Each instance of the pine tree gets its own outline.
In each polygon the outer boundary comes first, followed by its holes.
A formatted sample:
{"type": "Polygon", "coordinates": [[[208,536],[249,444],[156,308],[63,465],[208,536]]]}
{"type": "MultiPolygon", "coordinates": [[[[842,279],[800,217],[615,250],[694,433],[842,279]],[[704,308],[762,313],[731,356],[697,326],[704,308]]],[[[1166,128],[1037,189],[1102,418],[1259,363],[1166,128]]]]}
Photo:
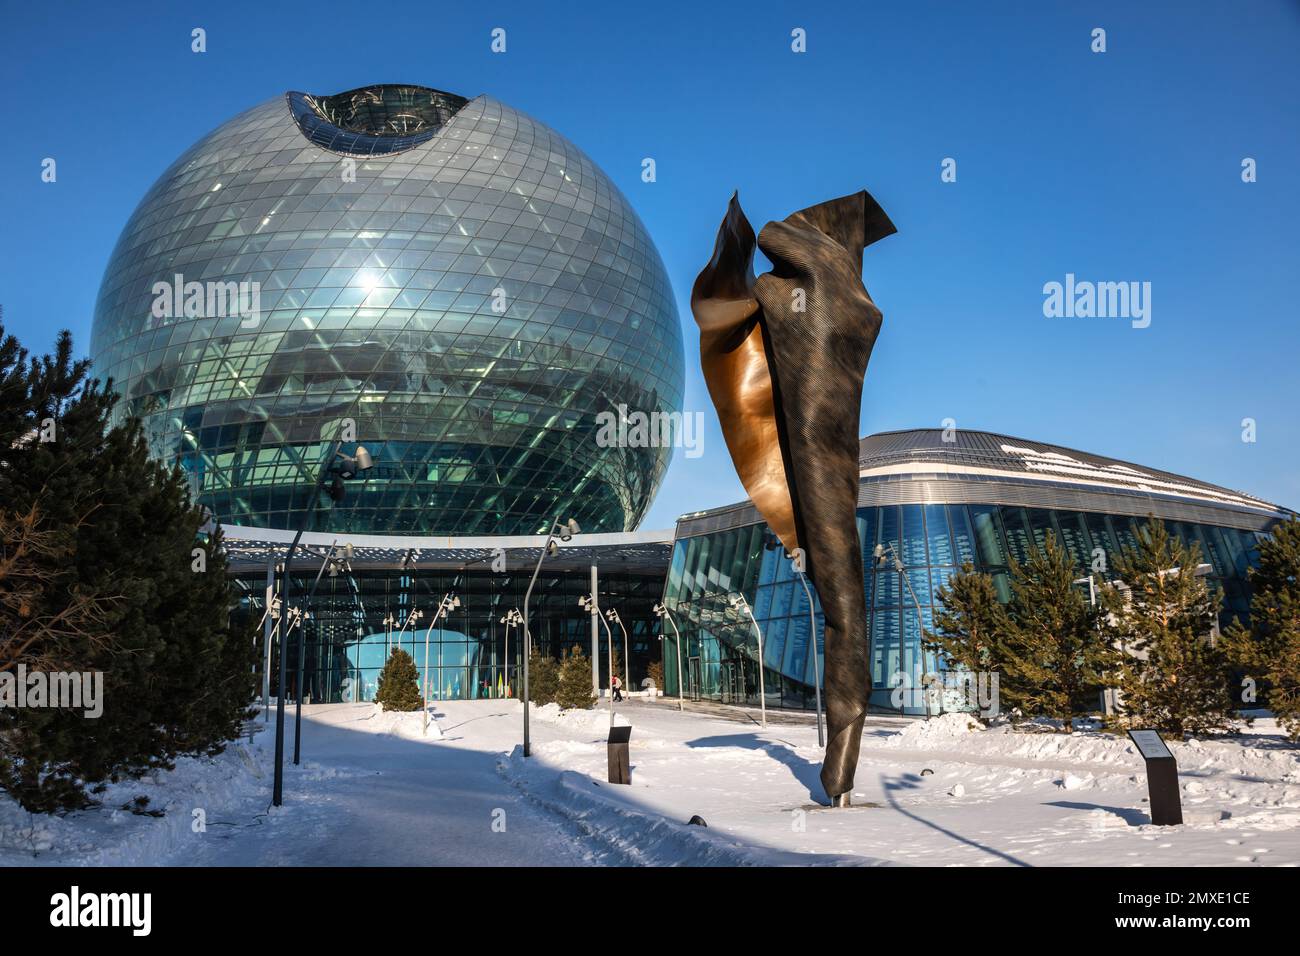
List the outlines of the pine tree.
{"type": "Polygon", "coordinates": [[[1137,531],[1135,548],[1124,547],[1112,565],[1122,585],[1103,588],[1101,594],[1108,616],[1104,629],[1112,643],[1121,649],[1118,686],[1121,693],[1119,727],[1148,726],[1174,736],[1201,735],[1233,727],[1232,701],[1228,680],[1228,662],[1223,645],[1210,640],[1217,603],[1204,579],[1195,574],[1201,557],[1197,546],[1188,548],[1177,538],[1170,535],[1161,521],[1151,516],[1137,531]]]}
{"type": "Polygon", "coordinates": [[[1256,681],[1263,693],[1265,702],[1292,740],[1300,740],[1300,519],[1293,517],[1272,529],[1270,537],[1259,545],[1259,564],[1248,572],[1252,595],[1249,626],[1236,621],[1225,634],[1225,646],[1231,662],[1245,671],[1245,676],[1256,681]]]}
{"type": "Polygon", "coordinates": [[[968,563],[936,591],[938,608],[934,616],[935,631],[925,633],[925,649],[942,657],[947,671],[974,675],[998,673],[999,677],[999,705],[1016,706],[1014,691],[1005,673],[1003,644],[1009,627],[1009,622],[991,576],[976,570],[968,563]]]}
{"type": "Polygon", "coordinates": [[[410,712],[420,710],[425,704],[419,688],[419,672],[410,654],[400,648],[394,648],[380,674],[375,702],[386,711],[410,712]]]}
{"type": "Polygon", "coordinates": [[[542,654],[534,645],[529,654],[529,700],[540,706],[556,701],[559,689],[559,665],[552,657],[542,654]]]}
{"type": "Polygon", "coordinates": [[[1089,695],[1099,692],[1108,673],[1117,665],[1117,656],[1099,629],[1099,614],[1075,583],[1076,571],[1071,555],[1059,545],[1053,532],[1048,532],[1042,547],[1033,549],[1023,565],[1013,559],[1011,567],[1012,599],[1006,611],[1010,624],[1004,646],[1006,670],[1025,711],[1060,720],[1064,733],[1072,732],[1074,715],[1087,708],[1089,695]]]}
{"type": "Polygon", "coordinates": [[[559,667],[555,700],[562,709],[588,709],[593,701],[590,659],[575,645],[565,655],[559,667]]]}
{"type": "Polygon", "coordinates": [[[103,673],[103,714],[88,720],[81,711],[47,708],[0,712],[0,784],[31,811],[88,806],[87,785],[169,767],[179,754],[214,754],[238,734],[254,691],[252,669],[256,655],[253,634],[231,627],[230,592],[220,534],[199,535],[208,518],[192,504],[184,473],[151,460],[137,420],[109,428],[113,392],[88,376],[88,361],[73,359],[70,335],[60,334],[54,354],[31,360],[12,348],[0,328],[0,392],[23,403],[0,412],[0,500],[6,534],[24,535],[23,521],[35,514],[37,533],[49,534],[50,548],[38,548],[28,563],[22,613],[43,620],[67,620],[86,599],[101,601],[72,641],[54,629],[23,651],[62,670],[103,673]]]}

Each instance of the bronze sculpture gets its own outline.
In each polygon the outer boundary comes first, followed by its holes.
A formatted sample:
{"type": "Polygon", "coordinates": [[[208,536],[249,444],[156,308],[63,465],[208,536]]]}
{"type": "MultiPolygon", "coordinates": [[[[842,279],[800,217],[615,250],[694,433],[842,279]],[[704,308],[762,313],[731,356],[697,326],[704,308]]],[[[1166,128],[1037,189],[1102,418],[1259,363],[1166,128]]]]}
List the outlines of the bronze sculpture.
{"type": "Polygon", "coordinates": [[[862,560],[856,529],[858,425],[863,379],[883,319],[861,280],[862,249],[897,230],[869,193],[863,191],[795,212],[781,222],[769,222],[756,237],[734,194],[719,230],[713,256],[693,285],[691,307],[701,330],[701,364],[735,468],[755,506],[790,554],[801,547],[807,575],[820,597],[824,618],[826,714],[829,737],[821,773],[822,784],[835,805],[848,805],[870,691],[862,560]],[[755,279],[752,267],[755,242],[773,264],[773,270],[755,279]]]}

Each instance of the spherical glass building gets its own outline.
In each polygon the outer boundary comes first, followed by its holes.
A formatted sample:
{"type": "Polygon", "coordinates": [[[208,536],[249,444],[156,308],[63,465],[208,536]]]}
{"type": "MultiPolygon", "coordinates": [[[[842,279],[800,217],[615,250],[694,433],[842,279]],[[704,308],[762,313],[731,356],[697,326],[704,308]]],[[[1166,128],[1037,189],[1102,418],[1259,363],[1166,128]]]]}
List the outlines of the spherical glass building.
{"type": "Polygon", "coordinates": [[[662,260],[627,199],[581,150],[547,127],[486,95],[470,99],[422,87],[384,85],[322,97],[291,91],[227,121],[188,150],[154,183],[127,224],[107,265],[96,308],[91,348],[96,371],[121,393],[116,415],[139,415],[155,455],[184,466],[200,499],[225,524],[400,534],[532,534],[557,515],[576,517],[586,531],[622,531],[637,527],[663,478],[671,449],[601,447],[600,413],[680,411],[684,370],[681,329],[662,260]],[[317,475],[334,438],[363,442],[376,465],[349,485],[343,503],[307,514],[317,475]]]}

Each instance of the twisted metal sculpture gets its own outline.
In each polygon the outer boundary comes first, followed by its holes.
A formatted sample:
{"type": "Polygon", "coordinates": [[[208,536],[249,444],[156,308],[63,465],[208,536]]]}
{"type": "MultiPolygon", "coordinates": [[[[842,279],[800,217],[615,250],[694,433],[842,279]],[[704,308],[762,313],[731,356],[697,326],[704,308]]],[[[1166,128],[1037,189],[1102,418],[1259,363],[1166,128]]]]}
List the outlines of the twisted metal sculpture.
{"type": "Polygon", "coordinates": [[[825,680],[828,741],[820,779],[833,804],[848,805],[870,691],[862,558],[855,521],[858,484],[858,424],[864,374],[883,319],[861,280],[862,249],[897,230],[870,194],[864,191],[794,212],[782,222],[769,222],[756,237],[734,194],[719,230],[713,256],[693,285],[691,307],[700,328],[702,369],[736,470],[752,501],[790,554],[801,548],[807,574],[819,594],[824,616],[825,680]],[[755,244],[771,261],[774,269],[755,279],[752,267],[755,244]]]}

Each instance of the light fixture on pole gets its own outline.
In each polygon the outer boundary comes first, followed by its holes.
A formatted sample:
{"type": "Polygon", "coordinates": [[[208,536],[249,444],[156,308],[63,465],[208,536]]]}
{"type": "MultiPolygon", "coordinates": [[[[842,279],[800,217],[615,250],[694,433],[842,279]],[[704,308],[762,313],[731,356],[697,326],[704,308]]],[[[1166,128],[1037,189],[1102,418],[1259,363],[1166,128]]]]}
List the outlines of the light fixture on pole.
{"type": "Polygon", "coordinates": [[[443,625],[439,622],[444,622],[451,610],[461,607],[461,599],[452,592],[448,592],[441,600],[426,631],[424,657],[423,705],[424,717],[423,725],[426,733],[429,719],[429,639],[431,630],[435,624],[439,625],[441,645],[443,638],[443,625]]]}
{"type": "MultiPolygon", "coordinates": [[[[297,643],[297,661],[295,685],[295,722],[293,763],[299,766],[301,753],[301,732],[303,685],[305,677],[306,626],[305,621],[299,633],[297,643]]],[[[313,602],[323,574],[329,568],[332,576],[337,574],[334,557],[338,541],[333,541],[326,552],[305,603],[306,608],[312,619],[316,619],[313,602]]]]}
{"type": "Polygon", "coordinates": [[[604,627],[607,635],[608,658],[609,662],[608,673],[609,692],[608,697],[608,706],[610,718],[610,727],[614,726],[613,685],[613,675],[614,647],[612,639],[612,631],[600,609],[594,594],[590,594],[579,597],[578,602],[587,612],[597,618],[604,627]]]}
{"type": "Polygon", "coordinates": [[[414,635],[415,630],[414,625],[417,621],[423,619],[424,612],[416,608],[412,608],[394,636],[394,640],[400,650],[401,638],[408,626],[411,627],[414,635]]]}
{"type": "Polygon", "coordinates": [[[630,675],[630,647],[628,633],[616,609],[612,607],[604,612],[606,619],[614,622],[618,624],[624,637],[625,650],[623,679],[624,685],[630,693],[631,688],[630,675]]]}
{"type": "Polygon", "coordinates": [[[676,662],[676,667],[679,689],[679,711],[684,711],[683,674],[681,664],[681,642],[680,633],[669,609],[662,603],[656,603],[651,610],[662,620],[667,620],[673,628],[675,636],[676,662]]]}
{"type": "Polygon", "coordinates": [[[499,622],[505,625],[505,643],[503,659],[503,663],[506,696],[510,694],[509,655],[509,640],[510,630],[512,626],[518,627],[523,621],[523,617],[518,608],[513,608],[500,618],[499,622]]]}
{"type": "MultiPolygon", "coordinates": [[[[891,563],[899,578],[900,628],[900,653],[902,642],[903,591],[904,585],[911,596],[917,613],[919,629],[919,639],[921,643],[922,667],[924,667],[924,646],[926,631],[924,619],[919,601],[905,571],[905,567],[894,546],[892,543],[886,545],[877,544],[873,550],[873,564],[876,569],[891,563]]],[[[926,704],[926,714],[928,720],[932,715],[930,688],[926,687],[923,694],[926,704]]],[[[900,707],[900,715],[904,709],[900,707]]]]}
{"type": "Polygon", "coordinates": [[[795,569],[803,586],[809,607],[810,631],[810,639],[814,668],[814,680],[816,715],[819,747],[825,747],[821,700],[821,686],[820,666],[817,639],[816,616],[811,592],[804,571],[795,569]]]}
{"type": "MultiPolygon", "coordinates": [[[[337,505],[344,497],[344,481],[373,467],[373,458],[364,446],[358,445],[354,456],[349,456],[340,450],[342,442],[336,439],[332,444],[316,478],[311,498],[307,506],[305,523],[312,522],[322,490],[337,505]]],[[[281,806],[283,791],[284,725],[284,701],[287,676],[286,633],[281,642],[273,788],[273,806],[281,806]]],[[[292,587],[291,565],[305,529],[300,527],[296,532],[284,561],[284,583],[282,593],[285,606],[289,606],[292,587]]]]}
{"type": "Polygon", "coordinates": [[[562,541],[567,541],[580,532],[579,524],[571,518],[563,522],[558,517],[552,525],[542,548],[525,596],[523,613],[524,645],[522,649],[523,667],[522,693],[523,711],[523,756],[528,758],[531,754],[529,731],[529,685],[528,656],[531,650],[531,634],[528,617],[531,594],[536,582],[542,563],[547,556],[554,555],[558,550],[557,537],[562,541]]]}
{"type": "Polygon", "coordinates": [[[733,609],[743,609],[744,613],[748,615],[757,636],[758,648],[758,683],[762,723],[762,727],[766,729],[765,683],[763,641],[762,632],[744,595],[735,591],[729,598],[729,602],[733,609]]]}

